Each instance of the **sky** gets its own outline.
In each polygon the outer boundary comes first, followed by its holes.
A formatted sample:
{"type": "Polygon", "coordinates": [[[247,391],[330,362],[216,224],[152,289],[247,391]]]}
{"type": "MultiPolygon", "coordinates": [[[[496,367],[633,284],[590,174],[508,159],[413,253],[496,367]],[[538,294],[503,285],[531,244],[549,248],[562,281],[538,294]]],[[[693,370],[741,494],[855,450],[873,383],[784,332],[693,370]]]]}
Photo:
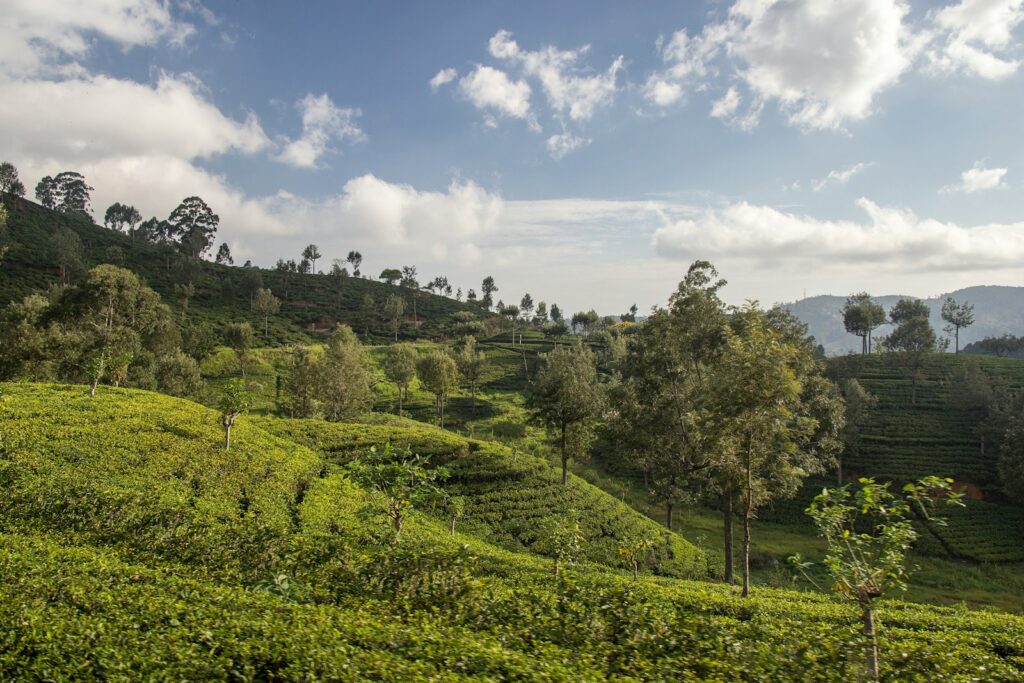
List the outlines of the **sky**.
{"type": "Polygon", "coordinates": [[[114,201],[134,204],[145,216],[165,217],[185,196],[200,195],[221,217],[218,239],[228,242],[237,260],[269,266],[316,243],[328,263],[354,249],[364,254],[363,273],[416,264],[422,281],[442,274],[464,292],[492,274],[506,303],[526,293],[570,311],[594,308],[606,315],[663,304],[694,259],[709,259],[729,282],[723,296],[730,301],[786,302],[817,294],[875,293],[932,296],[973,284],[1021,285],[1024,274],[1024,0],[936,2],[885,0],[699,0],[692,2],[525,1],[201,2],[197,0],[5,0],[0,15],[0,159],[15,163],[30,193],[39,178],[66,170],[82,172],[91,186],[96,219],[114,201]]]}

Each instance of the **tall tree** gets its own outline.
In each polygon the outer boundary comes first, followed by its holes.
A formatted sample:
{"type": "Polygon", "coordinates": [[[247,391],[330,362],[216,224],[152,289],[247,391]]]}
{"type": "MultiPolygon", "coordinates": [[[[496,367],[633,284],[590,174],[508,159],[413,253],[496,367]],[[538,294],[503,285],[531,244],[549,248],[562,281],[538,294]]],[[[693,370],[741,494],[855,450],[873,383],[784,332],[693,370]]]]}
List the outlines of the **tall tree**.
{"type": "Polygon", "coordinates": [[[234,261],[229,246],[226,242],[220,243],[220,245],[216,254],[215,262],[222,265],[233,265],[234,261]]]}
{"type": "Polygon", "coordinates": [[[716,468],[720,477],[735,487],[741,498],[743,523],[743,597],[750,594],[750,569],[751,524],[757,508],[777,497],[793,495],[808,472],[822,471],[822,464],[810,457],[802,446],[812,438],[817,425],[813,418],[803,413],[801,403],[802,386],[794,367],[797,349],[781,340],[781,335],[769,326],[765,317],[752,303],[743,309],[737,331],[725,327],[725,342],[715,371],[711,410],[716,420],[722,448],[716,459],[716,468]]]}
{"type": "Polygon", "coordinates": [[[416,376],[416,369],[417,353],[414,345],[403,343],[390,346],[384,365],[385,374],[389,381],[395,384],[398,391],[399,415],[402,414],[404,401],[407,397],[409,386],[416,376]]]}
{"type": "Polygon", "coordinates": [[[466,336],[463,340],[461,349],[455,357],[462,377],[469,385],[471,391],[472,413],[476,415],[476,399],[478,386],[483,372],[487,365],[487,358],[485,353],[477,350],[477,342],[474,336],[466,336]]]}
{"type": "Polygon", "coordinates": [[[318,399],[321,380],[321,369],[316,354],[308,347],[301,345],[295,345],[289,349],[287,361],[288,372],[283,380],[282,387],[283,398],[280,402],[280,407],[290,418],[309,418],[317,415],[320,403],[318,399]]]}
{"type": "Polygon", "coordinates": [[[402,271],[402,279],[400,283],[401,287],[409,292],[412,300],[413,308],[413,321],[414,325],[418,324],[417,307],[417,300],[420,286],[417,277],[417,268],[414,266],[403,266],[402,271]]]}
{"type": "Polygon", "coordinates": [[[244,382],[236,378],[229,381],[223,390],[217,404],[220,410],[221,423],[225,433],[225,451],[230,450],[231,442],[231,431],[238,417],[248,411],[252,405],[252,396],[244,382]]]}
{"type": "Polygon", "coordinates": [[[441,428],[444,428],[445,415],[448,398],[458,387],[459,374],[457,364],[448,353],[438,350],[421,357],[417,361],[416,369],[422,388],[435,395],[435,405],[441,428]]]}
{"type": "Polygon", "coordinates": [[[280,311],[281,301],[274,295],[270,289],[261,288],[256,291],[252,305],[253,310],[262,316],[264,321],[264,336],[269,337],[269,317],[276,314],[280,311]]]}
{"type": "Polygon", "coordinates": [[[550,319],[554,322],[559,322],[563,321],[563,314],[561,310],[557,304],[553,303],[550,308],[550,319]]]}
{"type": "Polygon", "coordinates": [[[944,328],[947,333],[953,332],[955,341],[955,353],[959,354],[959,329],[968,327],[974,323],[974,306],[966,302],[959,303],[951,297],[947,297],[942,306],[941,317],[948,325],[944,328]]]}
{"type": "Polygon", "coordinates": [[[368,339],[371,329],[375,324],[379,316],[379,310],[377,302],[371,294],[368,293],[363,296],[359,313],[359,319],[364,329],[364,339],[368,339]]]}
{"type": "Polygon", "coordinates": [[[515,346],[516,340],[516,321],[518,320],[520,313],[519,307],[512,305],[505,306],[499,302],[497,312],[507,318],[511,322],[512,340],[513,347],[515,346]]]}
{"type": "Polygon", "coordinates": [[[311,272],[316,273],[316,261],[322,257],[322,256],[316,244],[308,244],[303,250],[301,255],[303,259],[310,261],[311,265],[311,272]]]}
{"type": "Polygon", "coordinates": [[[519,308],[524,321],[529,322],[532,318],[535,307],[534,301],[532,297],[529,293],[525,293],[521,300],[519,308]]]}
{"type": "Polygon", "coordinates": [[[171,227],[171,233],[178,241],[184,253],[198,259],[210,249],[220,221],[219,217],[200,197],[192,196],[184,199],[172,212],[167,221],[171,227]]]}
{"type": "Polygon", "coordinates": [[[224,330],[223,336],[225,344],[235,352],[239,365],[241,375],[245,378],[246,372],[246,363],[251,349],[254,343],[254,337],[252,327],[249,322],[229,324],[224,330]]]}
{"type": "Polygon", "coordinates": [[[323,357],[321,383],[318,393],[322,401],[326,419],[333,421],[341,421],[353,418],[371,409],[373,401],[368,361],[365,352],[356,335],[348,326],[338,324],[331,336],[323,357]]]}
{"type": "Polygon", "coordinates": [[[493,306],[493,294],[498,291],[498,289],[492,276],[486,276],[482,282],[481,289],[481,303],[485,309],[490,310],[493,306]]]}
{"type": "Polygon", "coordinates": [[[69,228],[61,227],[56,230],[50,240],[49,246],[53,262],[59,268],[62,285],[66,285],[70,283],[72,276],[82,270],[82,264],[83,246],[77,234],[69,228]]]}
{"type": "Polygon", "coordinates": [[[21,197],[25,195],[26,189],[24,185],[18,177],[18,172],[15,166],[9,162],[3,161],[0,165],[0,193],[7,193],[21,197]]]}
{"type": "Polygon", "coordinates": [[[134,240],[134,228],[142,219],[141,215],[135,207],[116,202],[107,208],[104,218],[104,226],[122,232],[126,226],[129,234],[134,240]]]}
{"type": "Polygon", "coordinates": [[[94,188],[87,185],[83,176],[77,172],[65,171],[54,177],[47,176],[40,180],[36,187],[36,198],[45,207],[65,213],[77,214],[91,219],[90,194],[94,188]]]}
{"type": "Polygon", "coordinates": [[[353,277],[360,277],[360,269],[363,259],[362,254],[358,251],[353,250],[347,253],[346,261],[352,265],[353,269],[353,277]]]}
{"type": "Polygon", "coordinates": [[[846,331],[862,338],[862,354],[871,352],[871,337],[873,330],[885,323],[885,312],[882,306],[874,302],[869,294],[865,292],[851,294],[847,299],[842,311],[844,324],[846,331]]]}
{"type": "Polygon", "coordinates": [[[591,350],[582,344],[578,343],[571,346],[559,346],[543,356],[544,362],[532,386],[527,402],[532,411],[534,419],[543,425],[558,441],[562,467],[562,484],[567,484],[567,466],[572,452],[569,448],[568,438],[573,430],[580,441],[585,441],[605,404],[605,391],[598,378],[595,358],[591,350]]]}
{"type": "Polygon", "coordinates": [[[384,318],[388,320],[391,326],[394,340],[397,341],[398,337],[398,333],[405,310],[403,299],[399,296],[393,295],[389,295],[384,303],[383,310],[384,318]]]}
{"type": "Polygon", "coordinates": [[[883,342],[887,351],[899,353],[901,363],[911,379],[912,395],[912,404],[916,405],[917,391],[922,372],[923,365],[927,355],[936,350],[936,337],[929,320],[930,310],[924,302],[914,299],[900,299],[890,311],[890,319],[895,328],[883,342]]]}

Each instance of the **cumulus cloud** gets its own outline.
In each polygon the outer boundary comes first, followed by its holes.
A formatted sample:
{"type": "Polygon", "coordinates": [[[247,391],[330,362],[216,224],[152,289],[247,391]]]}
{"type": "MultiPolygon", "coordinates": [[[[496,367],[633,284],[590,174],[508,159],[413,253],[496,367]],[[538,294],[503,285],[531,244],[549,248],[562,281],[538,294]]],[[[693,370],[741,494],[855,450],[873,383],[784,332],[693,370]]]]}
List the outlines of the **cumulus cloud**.
{"type": "Polygon", "coordinates": [[[682,100],[688,89],[700,83],[713,72],[713,62],[727,46],[732,27],[724,23],[712,23],[705,26],[700,34],[691,37],[686,28],[675,32],[668,41],[659,40],[659,52],[666,65],[664,69],[649,76],[643,88],[644,96],[656,106],[665,107],[675,104],[682,100]]]}
{"type": "Polygon", "coordinates": [[[547,46],[535,51],[523,50],[508,31],[500,30],[489,40],[489,51],[493,57],[519,65],[527,76],[534,77],[539,81],[551,107],[559,114],[566,114],[573,121],[585,121],[591,119],[597,107],[609,105],[618,89],[617,77],[623,66],[623,56],[616,57],[604,73],[588,74],[579,67],[580,58],[589,52],[589,45],[576,50],[562,50],[552,46],[547,46]]]}
{"type": "Polygon", "coordinates": [[[457,71],[453,68],[446,68],[437,72],[433,78],[429,81],[432,91],[436,92],[441,87],[453,81],[457,76],[457,71]]]}
{"type": "Polygon", "coordinates": [[[867,221],[824,220],[743,202],[704,212],[696,218],[681,220],[658,229],[651,240],[657,253],[668,258],[683,259],[725,256],[758,263],[765,267],[780,268],[796,263],[826,266],[837,263],[849,266],[866,264],[916,271],[944,271],[1018,268],[1024,256],[1024,223],[964,226],[916,216],[912,211],[880,206],[862,197],[856,204],[866,213],[867,221]]]}
{"type": "Polygon", "coordinates": [[[550,136],[546,142],[549,153],[554,159],[560,159],[564,157],[568,154],[590,143],[590,140],[568,133],[563,133],[550,136]]]}
{"type": "Polygon", "coordinates": [[[514,81],[503,71],[487,66],[479,65],[459,81],[459,90],[475,107],[493,111],[505,116],[532,121],[530,101],[531,89],[528,83],[522,80],[514,81]]]}
{"type": "Polygon", "coordinates": [[[321,157],[330,152],[332,142],[357,142],[365,139],[365,134],[354,121],[360,114],[358,109],[337,107],[326,93],[317,96],[310,93],[295,104],[302,114],[303,132],[299,138],[287,141],[275,158],[284,163],[299,168],[316,168],[321,157]]]}
{"type": "Polygon", "coordinates": [[[1008,168],[986,168],[980,160],[971,168],[962,172],[960,176],[960,183],[943,187],[939,192],[946,193],[962,192],[968,194],[986,190],[1006,188],[1005,178],[1008,168]]]}
{"type": "Polygon", "coordinates": [[[11,76],[24,77],[56,70],[85,55],[91,46],[90,37],[97,36],[116,43],[124,48],[154,44],[162,40],[181,45],[194,31],[194,27],[173,17],[166,3],[155,0],[101,0],[94,2],[69,2],[62,0],[7,0],[0,16],[0,70],[11,76]]]}
{"type": "Polygon", "coordinates": [[[957,4],[946,7],[934,14],[934,23],[937,29],[936,44],[929,48],[928,57],[932,68],[939,73],[961,72],[992,80],[1003,79],[1015,73],[1021,62],[1008,56],[1012,41],[1012,31],[1024,21],[1024,0],[962,0],[957,4]]]}
{"type": "Polygon", "coordinates": [[[811,185],[814,192],[820,192],[830,185],[841,185],[845,184],[856,175],[873,166],[874,162],[870,163],[859,162],[836,170],[830,171],[824,178],[813,180],[811,185]]]}

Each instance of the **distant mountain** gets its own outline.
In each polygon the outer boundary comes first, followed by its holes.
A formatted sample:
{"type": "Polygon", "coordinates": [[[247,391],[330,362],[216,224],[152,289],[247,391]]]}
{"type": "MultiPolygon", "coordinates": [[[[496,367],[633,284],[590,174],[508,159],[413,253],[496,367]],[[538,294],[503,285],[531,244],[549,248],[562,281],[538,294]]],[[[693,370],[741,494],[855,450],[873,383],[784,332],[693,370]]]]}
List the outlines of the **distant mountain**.
{"type": "MultiPolygon", "coordinates": [[[[934,298],[924,299],[932,311],[931,322],[938,336],[946,335],[942,330],[945,324],[940,315],[942,303],[947,296],[951,296],[959,302],[968,302],[974,305],[975,324],[960,331],[960,347],[987,337],[1007,334],[1024,335],[1024,287],[996,286],[976,286],[954,291],[934,298]]],[[[860,339],[846,332],[843,325],[841,312],[846,300],[845,296],[821,295],[782,305],[809,326],[809,331],[824,348],[828,356],[860,351],[860,339]]],[[[873,298],[888,311],[903,296],[887,295],[873,298]]],[[[875,331],[875,339],[888,334],[892,327],[884,325],[875,331]]]]}

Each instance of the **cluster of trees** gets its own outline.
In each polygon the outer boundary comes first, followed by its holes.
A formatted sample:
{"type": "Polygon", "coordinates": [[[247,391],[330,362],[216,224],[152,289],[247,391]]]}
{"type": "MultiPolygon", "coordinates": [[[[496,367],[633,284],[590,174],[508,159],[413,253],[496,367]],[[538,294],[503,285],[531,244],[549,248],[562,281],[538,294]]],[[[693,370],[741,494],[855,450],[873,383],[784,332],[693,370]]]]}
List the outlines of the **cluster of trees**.
{"type": "Polygon", "coordinates": [[[732,521],[737,507],[743,522],[743,593],[748,594],[751,522],[759,508],[773,500],[794,494],[806,476],[832,468],[842,447],[844,408],[841,392],[823,376],[805,325],[780,308],[763,313],[753,302],[738,310],[727,307],[717,295],[724,282],[710,263],[695,261],[665,309],[658,309],[630,336],[614,365],[611,381],[601,383],[594,354],[581,340],[548,353],[528,399],[536,420],[546,426],[561,450],[564,482],[568,460],[584,453],[602,421],[610,445],[644,472],[649,489],[668,507],[667,526],[672,528],[672,510],[678,503],[709,497],[720,502],[725,522],[726,579],[732,582],[734,570],[732,521]]]}
{"type": "Polygon", "coordinates": [[[46,294],[33,294],[0,310],[0,336],[6,341],[0,348],[0,378],[10,380],[78,382],[88,384],[93,394],[102,383],[154,389],[176,396],[195,396],[202,388],[198,361],[211,351],[215,342],[202,332],[186,327],[183,331],[157,293],[142,284],[132,272],[106,263],[90,270],[78,285],[51,290],[46,294]]]}
{"type": "MultiPolygon", "coordinates": [[[[931,310],[922,300],[906,298],[899,300],[888,313],[866,291],[849,295],[842,310],[843,321],[846,331],[862,339],[862,353],[871,353],[874,349],[872,342],[874,331],[883,325],[893,325],[893,331],[882,340],[882,347],[887,351],[922,353],[946,349],[950,340],[938,340],[930,322],[931,310]]],[[[945,324],[944,331],[953,336],[955,354],[959,352],[959,331],[974,324],[974,306],[967,302],[959,302],[948,296],[942,304],[941,317],[945,324]]]]}

